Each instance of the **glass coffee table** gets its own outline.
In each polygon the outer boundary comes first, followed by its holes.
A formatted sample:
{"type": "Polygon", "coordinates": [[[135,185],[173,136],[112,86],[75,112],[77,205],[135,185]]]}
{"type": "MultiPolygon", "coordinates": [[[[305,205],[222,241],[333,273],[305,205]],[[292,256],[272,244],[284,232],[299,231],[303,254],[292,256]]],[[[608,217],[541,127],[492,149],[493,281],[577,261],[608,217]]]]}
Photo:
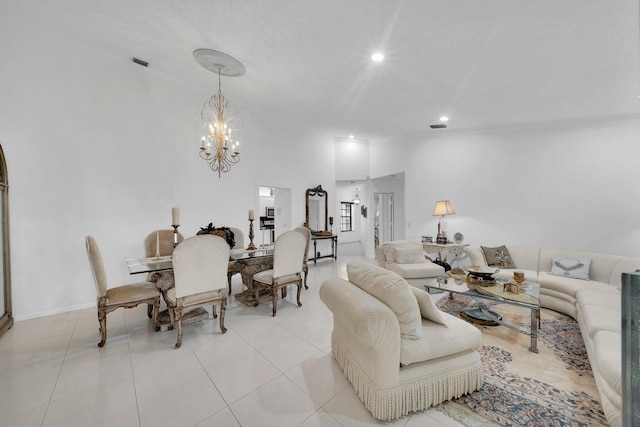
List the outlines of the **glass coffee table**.
{"type": "Polygon", "coordinates": [[[438,278],[424,285],[424,290],[430,293],[448,292],[450,300],[457,294],[469,296],[478,304],[474,307],[466,308],[459,311],[463,317],[470,321],[486,324],[500,325],[531,337],[529,351],[538,353],[537,344],[538,331],[540,316],[540,285],[534,282],[526,281],[520,285],[520,293],[514,293],[504,290],[504,283],[499,282],[493,286],[479,286],[467,283],[462,275],[451,276],[447,275],[438,278]],[[522,329],[503,321],[501,316],[490,308],[498,304],[508,304],[531,310],[530,330],[522,329]]]}

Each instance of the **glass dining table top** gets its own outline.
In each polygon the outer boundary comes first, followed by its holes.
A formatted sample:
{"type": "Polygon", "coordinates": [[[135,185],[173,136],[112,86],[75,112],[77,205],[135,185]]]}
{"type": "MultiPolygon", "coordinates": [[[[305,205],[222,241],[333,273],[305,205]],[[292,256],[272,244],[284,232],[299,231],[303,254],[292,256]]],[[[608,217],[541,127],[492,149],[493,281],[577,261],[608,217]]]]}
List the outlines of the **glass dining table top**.
{"type": "MultiPolygon", "coordinates": [[[[169,270],[173,269],[172,260],[172,256],[151,257],[136,259],[127,259],[126,262],[127,267],[130,274],[138,274],[169,270]]],[[[245,259],[266,257],[273,255],[273,245],[268,245],[255,250],[239,249],[232,249],[230,252],[230,261],[245,259]]]]}

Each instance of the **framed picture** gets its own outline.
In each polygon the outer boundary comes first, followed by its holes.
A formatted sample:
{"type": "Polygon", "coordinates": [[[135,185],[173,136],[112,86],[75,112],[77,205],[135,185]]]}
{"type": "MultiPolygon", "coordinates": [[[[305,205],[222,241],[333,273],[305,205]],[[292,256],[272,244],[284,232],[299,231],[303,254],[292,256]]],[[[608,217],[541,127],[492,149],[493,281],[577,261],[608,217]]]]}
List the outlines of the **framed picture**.
{"type": "Polygon", "coordinates": [[[274,207],[266,207],[266,216],[269,217],[274,217],[275,211],[274,207]]]}

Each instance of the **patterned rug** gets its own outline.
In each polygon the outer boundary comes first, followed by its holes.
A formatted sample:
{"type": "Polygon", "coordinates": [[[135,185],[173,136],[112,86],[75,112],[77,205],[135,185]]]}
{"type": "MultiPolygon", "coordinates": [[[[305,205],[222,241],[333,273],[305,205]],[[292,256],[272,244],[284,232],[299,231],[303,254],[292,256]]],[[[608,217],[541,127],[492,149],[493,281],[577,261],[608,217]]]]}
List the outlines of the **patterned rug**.
{"type": "MultiPolygon", "coordinates": [[[[599,401],[586,351],[577,322],[568,316],[542,308],[541,325],[538,339],[539,355],[527,351],[529,336],[515,333],[500,326],[477,326],[483,333],[483,346],[480,351],[485,373],[484,385],[478,391],[454,400],[441,404],[437,408],[466,426],[589,426],[608,425],[599,401]]],[[[511,321],[523,329],[529,329],[529,310],[500,304],[495,310],[499,310],[505,321],[511,321]],[[522,315],[509,318],[509,313],[519,309],[522,315]]],[[[443,297],[437,305],[445,311],[453,311],[473,305],[471,298],[457,295],[455,301],[443,297]]]]}

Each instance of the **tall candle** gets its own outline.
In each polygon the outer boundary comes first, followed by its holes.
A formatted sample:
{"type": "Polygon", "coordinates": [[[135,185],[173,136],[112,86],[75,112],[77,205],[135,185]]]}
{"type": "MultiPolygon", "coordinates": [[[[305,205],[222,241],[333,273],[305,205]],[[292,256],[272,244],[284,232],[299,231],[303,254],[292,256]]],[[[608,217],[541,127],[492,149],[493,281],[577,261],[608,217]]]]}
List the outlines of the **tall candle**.
{"type": "Polygon", "coordinates": [[[179,218],[179,208],[177,207],[173,207],[172,210],[172,225],[180,225],[179,218]]]}
{"type": "Polygon", "coordinates": [[[160,244],[159,231],[157,231],[156,236],[156,257],[159,257],[160,255],[160,244]]]}
{"type": "Polygon", "coordinates": [[[249,220],[253,220],[254,218],[254,210],[249,210],[248,213],[248,218],[249,220]]]}

